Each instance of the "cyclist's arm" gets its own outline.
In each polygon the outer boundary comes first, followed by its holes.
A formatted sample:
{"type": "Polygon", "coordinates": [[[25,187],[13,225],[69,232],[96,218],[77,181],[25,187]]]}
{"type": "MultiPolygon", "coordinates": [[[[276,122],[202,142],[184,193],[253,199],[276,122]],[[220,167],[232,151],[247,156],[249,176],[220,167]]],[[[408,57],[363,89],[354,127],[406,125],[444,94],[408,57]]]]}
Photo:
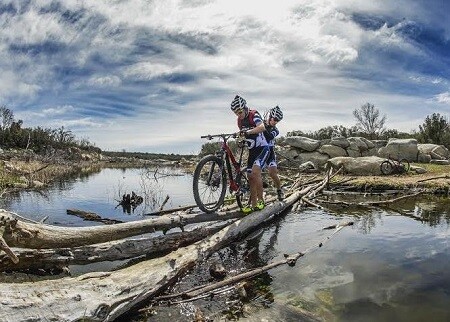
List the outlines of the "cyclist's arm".
{"type": "Polygon", "coordinates": [[[263,122],[261,122],[253,128],[246,131],[246,135],[252,135],[261,133],[265,131],[265,126],[263,122]]]}
{"type": "Polygon", "coordinates": [[[279,130],[275,127],[267,126],[265,123],[266,132],[264,134],[267,140],[270,141],[272,140],[279,135],[279,130]]]}

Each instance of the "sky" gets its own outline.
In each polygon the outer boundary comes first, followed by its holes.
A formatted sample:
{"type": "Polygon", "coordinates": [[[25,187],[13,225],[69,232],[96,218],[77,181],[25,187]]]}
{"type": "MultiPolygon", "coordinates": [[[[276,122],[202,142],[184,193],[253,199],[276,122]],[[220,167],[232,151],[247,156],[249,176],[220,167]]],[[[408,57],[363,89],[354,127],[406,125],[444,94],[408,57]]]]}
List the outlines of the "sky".
{"type": "Polygon", "coordinates": [[[114,151],[196,154],[205,142],[200,135],[237,132],[236,118],[230,109],[230,103],[236,94],[243,96],[250,107],[262,112],[278,104],[286,116],[278,126],[282,135],[295,130],[307,132],[334,125],[352,126],[357,123],[351,112],[369,102],[387,116],[386,128],[409,132],[418,128],[429,114],[436,113],[448,117],[450,109],[450,0],[277,0],[97,0],[93,1],[73,0],[46,1],[42,0],[0,0],[0,105],[12,110],[16,119],[22,119],[24,127],[64,128],[71,131],[78,139],[87,139],[103,150],[114,151]]]}

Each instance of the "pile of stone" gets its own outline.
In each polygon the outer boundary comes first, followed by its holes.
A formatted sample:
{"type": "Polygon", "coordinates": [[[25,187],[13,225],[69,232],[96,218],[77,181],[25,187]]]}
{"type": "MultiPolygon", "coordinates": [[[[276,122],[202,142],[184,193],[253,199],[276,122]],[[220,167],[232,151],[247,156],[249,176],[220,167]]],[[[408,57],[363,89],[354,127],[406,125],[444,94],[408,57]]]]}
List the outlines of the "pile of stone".
{"type": "Polygon", "coordinates": [[[450,153],[448,149],[441,145],[431,144],[418,144],[417,139],[390,139],[389,141],[377,140],[371,140],[361,137],[338,137],[325,140],[316,140],[301,136],[291,136],[284,139],[280,153],[288,160],[301,168],[307,164],[313,164],[316,169],[323,169],[332,159],[337,158],[335,163],[340,164],[344,163],[349,165],[350,170],[349,173],[358,174],[372,174],[377,175],[381,174],[380,169],[380,163],[389,158],[398,159],[406,159],[410,162],[428,163],[449,164],[450,153]]]}

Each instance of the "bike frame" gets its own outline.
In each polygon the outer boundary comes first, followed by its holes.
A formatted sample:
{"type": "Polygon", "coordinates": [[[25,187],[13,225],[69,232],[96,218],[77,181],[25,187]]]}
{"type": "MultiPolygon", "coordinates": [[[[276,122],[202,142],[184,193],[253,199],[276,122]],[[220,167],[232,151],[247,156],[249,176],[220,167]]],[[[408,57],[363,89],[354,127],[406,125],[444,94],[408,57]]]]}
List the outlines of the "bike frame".
{"type": "MultiPolygon", "coordinates": [[[[233,175],[232,165],[236,174],[240,173],[241,169],[242,156],[243,152],[243,148],[241,148],[240,157],[240,161],[238,162],[235,157],[231,149],[227,143],[228,139],[235,134],[222,134],[216,136],[221,137],[223,141],[221,143],[221,149],[216,153],[222,161],[222,167],[223,165],[223,159],[225,158],[226,169],[225,169],[228,175],[229,188],[230,192],[237,192],[240,188],[235,179],[233,175]]],[[[210,135],[201,137],[211,139],[215,136],[210,135]]]]}
{"type": "Polygon", "coordinates": [[[399,160],[392,158],[390,154],[389,153],[387,160],[388,161],[392,164],[395,169],[396,172],[399,172],[401,169],[401,165],[399,160]]]}

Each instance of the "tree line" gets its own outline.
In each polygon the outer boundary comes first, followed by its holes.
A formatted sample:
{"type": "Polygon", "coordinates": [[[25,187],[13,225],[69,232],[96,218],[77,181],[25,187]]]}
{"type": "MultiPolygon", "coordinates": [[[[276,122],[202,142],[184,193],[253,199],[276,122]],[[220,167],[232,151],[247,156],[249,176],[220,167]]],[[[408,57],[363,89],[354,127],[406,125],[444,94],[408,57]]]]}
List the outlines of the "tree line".
{"type": "MultiPolygon", "coordinates": [[[[372,140],[386,140],[390,138],[415,138],[420,143],[430,143],[442,145],[450,149],[450,120],[439,113],[428,115],[418,129],[410,132],[402,132],[395,129],[389,129],[385,127],[387,116],[381,114],[380,110],[370,103],[366,103],[352,112],[356,122],[355,126],[347,127],[340,125],[327,126],[315,131],[304,132],[300,130],[288,132],[287,136],[299,135],[318,140],[327,139],[338,136],[346,137],[359,136],[372,140]]],[[[32,128],[23,127],[23,121],[15,119],[13,111],[5,106],[0,106],[0,148],[13,149],[29,149],[37,153],[45,153],[49,148],[58,149],[63,149],[71,147],[77,147],[83,150],[97,152],[103,152],[87,139],[77,139],[74,134],[63,126],[56,129],[38,127],[32,128]]],[[[217,143],[204,143],[201,149],[200,155],[214,153],[217,149],[217,143]]],[[[230,141],[230,146],[235,149],[235,142],[230,141]]]]}
{"type": "Polygon", "coordinates": [[[402,132],[395,129],[386,129],[385,124],[387,119],[387,115],[381,115],[380,110],[370,103],[366,103],[353,111],[353,116],[356,121],[356,125],[349,127],[345,127],[341,125],[328,126],[315,131],[306,132],[298,131],[288,132],[287,136],[299,135],[319,140],[332,138],[338,136],[346,137],[357,136],[364,137],[371,140],[387,140],[390,138],[415,138],[420,143],[431,143],[445,146],[450,149],[450,123],[448,118],[439,113],[435,113],[428,115],[418,129],[410,132],[402,132]]]}
{"type": "Polygon", "coordinates": [[[15,119],[13,111],[5,106],[0,106],[0,148],[13,149],[29,149],[36,153],[46,153],[50,149],[64,149],[72,147],[76,147],[86,151],[97,152],[101,152],[100,148],[97,147],[86,139],[77,139],[74,134],[63,126],[57,129],[37,127],[31,128],[23,127],[23,121],[15,119]]]}

